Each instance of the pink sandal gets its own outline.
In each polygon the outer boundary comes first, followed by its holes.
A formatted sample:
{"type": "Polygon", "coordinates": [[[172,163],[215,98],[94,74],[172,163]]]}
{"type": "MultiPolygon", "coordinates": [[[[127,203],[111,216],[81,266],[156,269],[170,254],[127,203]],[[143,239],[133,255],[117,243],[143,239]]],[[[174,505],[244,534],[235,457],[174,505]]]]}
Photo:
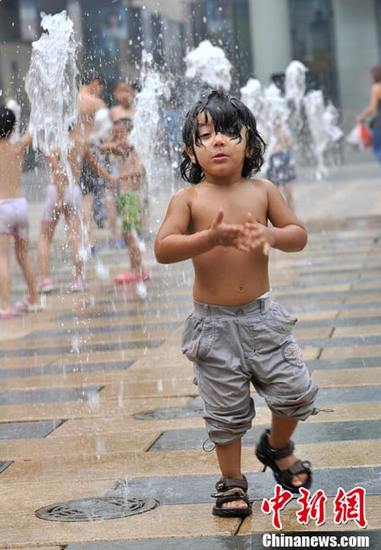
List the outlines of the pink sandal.
{"type": "Polygon", "coordinates": [[[128,284],[140,281],[144,281],[149,279],[149,275],[147,272],[143,271],[141,273],[137,273],[125,272],[115,277],[114,276],[114,281],[118,284],[128,284]]]}
{"type": "Polygon", "coordinates": [[[4,320],[9,319],[16,318],[20,317],[20,313],[17,312],[12,310],[0,310],[0,320],[4,320]]]}

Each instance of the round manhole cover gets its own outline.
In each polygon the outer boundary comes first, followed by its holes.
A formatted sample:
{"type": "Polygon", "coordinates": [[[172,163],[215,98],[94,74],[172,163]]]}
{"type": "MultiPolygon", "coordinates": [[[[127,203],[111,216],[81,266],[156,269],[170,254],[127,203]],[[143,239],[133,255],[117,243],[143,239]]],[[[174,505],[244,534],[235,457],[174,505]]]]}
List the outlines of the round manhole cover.
{"type": "Polygon", "coordinates": [[[34,513],[37,517],[44,520],[68,522],[95,521],[102,521],[108,519],[116,519],[146,512],[151,510],[158,506],[159,502],[152,498],[132,497],[125,498],[121,497],[101,497],[97,498],[89,498],[56,503],[39,509],[34,513]]]}

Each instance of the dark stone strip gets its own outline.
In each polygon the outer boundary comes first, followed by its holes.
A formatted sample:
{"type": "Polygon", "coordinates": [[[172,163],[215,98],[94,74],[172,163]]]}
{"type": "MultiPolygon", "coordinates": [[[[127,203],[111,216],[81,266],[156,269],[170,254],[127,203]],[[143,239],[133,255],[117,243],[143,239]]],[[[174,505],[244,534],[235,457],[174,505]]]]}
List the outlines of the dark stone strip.
{"type": "MultiPolygon", "coordinates": [[[[269,547],[263,545],[263,537],[264,533],[254,533],[250,535],[226,536],[208,536],[185,538],[176,537],[166,538],[149,538],[141,540],[124,540],[109,542],[100,542],[72,544],[65,547],[66,550],[157,550],[161,549],[166,550],[265,550],[269,547]]],[[[369,546],[366,547],[372,550],[380,550],[381,546],[381,530],[322,531],[308,531],[306,526],[303,530],[295,532],[288,531],[283,528],[281,532],[273,534],[283,537],[286,535],[295,537],[294,542],[297,537],[305,537],[309,538],[318,536],[323,537],[333,537],[333,540],[340,541],[339,536],[362,537],[369,536],[369,546]]],[[[261,514],[258,508],[254,508],[254,514],[261,514]]],[[[312,521],[309,525],[314,525],[312,521]]]]}
{"type": "MultiPolygon", "coordinates": [[[[85,310],[78,314],[72,312],[57,316],[55,320],[58,322],[67,321],[74,321],[81,319],[88,321],[92,319],[106,318],[117,318],[124,317],[154,315],[159,311],[162,314],[178,314],[179,316],[186,315],[191,310],[192,306],[189,301],[189,297],[169,296],[162,296],[159,302],[165,302],[166,304],[176,302],[184,302],[184,304],[180,304],[177,306],[170,305],[163,308],[159,305],[156,307],[151,306],[140,309],[129,307],[121,310],[113,311],[89,311],[85,310]]],[[[108,300],[107,305],[111,304],[108,300]]]]}
{"type": "MultiPolygon", "coordinates": [[[[341,403],[339,404],[362,402],[367,403],[376,402],[380,402],[381,398],[381,386],[371,386],[369,387],[339,388],[320,389],[317,397],[316,408],[323,408],[328,404],[334,409],[335,403],[341,403]]],[[[140,412],[133,415],[133,417],[139,420],[164,420],[181,418],[185,418],[202,415],[203,407],[200,397],[196,397],[189,400],[186,406],[182,407],[174,407],[162,408],[140,412]]],[[[264,406],[266,401],[258,395],[254,395],[256,406],[264,406]]],[[[333,414],[335,413],[322,412],[319,414],[333,414]]]]}
{"type": "Polygon", "coordinates": [[[1,462],[0,460],[0,474],[6,470],[13,462],[12,461],[8,462],[1,462]]]}
{"type": "Polygon", "coordinates": [[[63,424],[64,420],[41,420],[39,421],[14,422],[0,423],[0,440],[26,439],[43,438],[47,436],[63,424]]]}
{"type": "MultiPolygon", "coordinates": [[[[190,476],[168,476],[133,478],[129,478],[127,482],[123,481],[118,482],[116,486],[108,492],[107,496],[132,495],[139,495],[157,499],[161,505],[174,505],[185,504],[212,503],[211,494],[218,479],[218,475],[194,475],[190,476]]],[[[381,495],[381,467],[351,467],[349,468],[330,468],[314,470],[314,482],[312,490],[323,489],[328,497],[334,497],[339,487],[347,491],[359,485],[365,488],[368,495],[381,495]]],[[[258,501],[273,494],[275,482],[272,472],[251,472],[245,474],[249,483],[249,495],[251,499],[258,501]]]]}
{"type": "Polygon", "coordinates": [[[321,359],[310,361],[308,361],[308,367],[310,371],[316,369],[337,369],[356,368],[360,368],[381,367],[381,356],[379,357],[364,357],[352,358],[325,359],[321,359]]]}
{"type": "Polygon", "coordinates": [[[33,331],[18,340],[30,340],[32,339],[68,337],[75,335],[83,335],[108,334],[118,332],[127,332],[144,331],[149,335],[149,331],[154,331],[161,330],[166,331],[175,329],[182,323],[181,319],[176,321],[170,322],[169,321],[150,323],[152,322],[143,323],[111,325],[84,327],[53,329],[33,331]]]}
{"type": "MultiPolygon", "coordinates": [[[[98,343],[86,344],[80,344],[80,352],[93,352],[135,349],[154,348],[158,347],[165,341],[161,339],[159,340],[125,341],[124,342],[106,343],[102,344],[98,343]]],[[[54,355],[69,354],[73,351],[71,346],[58,346],[56,347],[50,347],[34,349],[30,349],[26,348],[22,349],[6,350],[0,350],[0,357],[30,357],[48,355],[54,355]]]]}
{"type": "Polygon", "coordinates": [[[117,370],[126,370],[136,361],[127,361],[91,363],[85,362],[73,364],[66,364],[64,358],[60,364],[51,364],[40,367],[22,367],[11,369],[0,369],[0,379],[9,378],[21,378],[57,374],[65,374],[83,372],[93,372],[117,370]]]}
{"type": "Polygon", "coordinates": [[[292,304],[287,304],[287,309],[290,311],[295,313],[296,315],[301,312],[316,312],[336,310],[345,310],[366,309],[370,308],[375,309],[381,308],[381,300],[368,299],[370,300],[364,300],[360,302],[347,303],[339,302],[334,301],[330,303],[319,303],[301,304],[294,300],[292,304]]]}
{"type": "Polygon", "coordinates": [[[92,399],[101,391],[102,387],[100,386],[93,385],[82,388],[55,388],[32,390],[24,390],[4,392],[0,392],[0,405],[11,405],[39,403],[49,403],[75,401],[88,401],[92,399]]]}
{"type": "MultiPolygon", "coordinates": [[[[346,347],[368,345],[377,345],[381,344],[381,335],[373,335],[371,336],[345,337],[335,337],[323,339],[308,339],[298,338],[298,341],[304,345],[302,346],[311,346],[320,348],[335,347],[346,347]]],[[[359,350],[360,354],[362,352],[359,350]]]]}
{"type": "MultiPolygon", "coordinates": [[[[368,420],[366,421],[330,422],[314,423],[299,423],[298,427],[292,439],[297,443],[313,443],[335,441],[347,441],[373,439],[381,439],[381,420],[368,420]]],[[[170,430],[163,432],[151,447],[150,452],[170,451],[202,448],[203,442],[209,438],[205,429],[183,429],[181,430],[170,430]]],[[[257,444],[263,431],[263,426],[255,426],[254,420],[254,427],[243,437],[242,442],[244,446],[253,446],[257,444]]]]}
{"type": "Polygon", "coordinates": [[[330,326],[333,327],[349,327],[351,326],[356,327],[360,325],[368,326],[369,325],[376,325],[381,324],[381,316],[370,316],[368,317],[340,318],[336,317],[332,319],[303,320],[299,321],[298,328],[304,329],[305,328],[313,328],[330,326]]]}
{"type": "Polygon", "coordinates": [[[362,265],[361,268],[346,268],[334,270],[333,269],[328,271],[326,270],[313,269],[301,271],[301,275],[304,276],[309,274],[320,275],[325,274],[329,274],[330,276],[335,275],[349,274],[374,272],[380,272],[380,268],[381,268],[380,264],[370,267],[366,265],[362,265]]]}

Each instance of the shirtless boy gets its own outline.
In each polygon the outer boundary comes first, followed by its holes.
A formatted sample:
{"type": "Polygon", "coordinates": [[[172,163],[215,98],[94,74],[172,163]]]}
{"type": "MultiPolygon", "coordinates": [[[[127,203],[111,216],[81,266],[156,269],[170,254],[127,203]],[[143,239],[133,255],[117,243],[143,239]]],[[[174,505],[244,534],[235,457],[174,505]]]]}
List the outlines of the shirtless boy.
{"type": "Polygon", "coordinates": [[[117,176],[119,185],[117,203],[122,223],[122,236],[128,249],[131,272],[126,272],[116,277],[116,283],[134,283],[137,296],[145,300],[147,293],[144,280],[148,279],[148,273],[143,269],[142,259],[137,232],[141,229],[143,211],[141,193],[145,170],[134,147],[128,141],[129,130],[124,119],[120,119],[114,124],[113,135],[113,142],[102,144],[100,149],[111,153],[120,159],[119,172],[117,176]]]}
{"type": "Polygon", "coordinates": [[[40,292],[47,293],[55,289],[55,285],[49,274],[49,252],[54,232],[60,217],[63,213],[68,229],[71,242],[75,272],[75,276],[71,285],[71,290],[75,292],[84,290],[83,271],[83,258],[80,252],[82,235],[81,225],[82,205],[81,191],[78,184],[83,163],[87,162],[95,173],[109,182],[111,186],[115,185],[117,179],[112,176],[99,164],[94,156],[90,151],[89,147],[82,133],[77,127],[73,127],[70,131],[72,146],[68,154],[68,163],[67,167],[61,160],[59,152],[52,154],[49,158],[49,162],[51,171],[52,183],[48,186],[46,203],[44,209],[38,247],[41,276],[39,288],[40,292]],[[67,170],[71,170],[72,184],[71,182],[67,170]]]}
{"type": "Polygon", "coordinates": [[[216,486],[214,514],[226,517],[245,517],[251,513],[251,503],[247,497],[248,483],[241,470],[241,438],[251,426],[255,413],[254,402],[250,395],[250,381],[265,400],[272,413],[271,428],[264,432],[256,449],[257,458],[272,469],[276,481],[290,491],[297,493],[301,487],[310,487],[312,479],[311,463],[297,459],[293,453],[294,446],[290,438],[299,421],[316,412],[314,405],[317,390],[301,357],[299,349],[291,333],[296,320],[282,306],[271,299],[268,267],[270,247],[293,253],[303,249],[307,241],[306,229],[285,202],[277,188],[267,180],[252,178],[250,174],[258,172],[263,162],[264,144],[256,129],[256,121],[250,110],[240,101],[222,92],[212,91],[199,100],[186,116],[183,132],[184,150],[181,172],[185,180],[196,185],[181,190],[173,196],[155,242],[155,254],[159,263],[172,263],[192,259],[195,275],[193,290],[194,311],[187,319],[183,336],[182,351],[194,364],[195,379],[204,405],[204,417],[210,440],[214,442],[222,476],[216,486]]]}
{"type": "Polygon", "coordinates": [[[42,309],[38,299],[34,271],[28,250],[28,235],[29,231],[28,210],[28,203],[23,195],[21,182],[23,157],[26,149],[31,144],[31,136],[26,134],[14,144],[11,136],[17,122],[13,111],[5,107],[0,107],[0,319],[5,319],[16,315],[11,306],[11,281],[9,265],[9,254],[10,240],[14,238],[15,252],[16,258],[22,270],[28,289],[28,293],[20,303],[16,306],[19,311],[36,312],[42,309]]]}

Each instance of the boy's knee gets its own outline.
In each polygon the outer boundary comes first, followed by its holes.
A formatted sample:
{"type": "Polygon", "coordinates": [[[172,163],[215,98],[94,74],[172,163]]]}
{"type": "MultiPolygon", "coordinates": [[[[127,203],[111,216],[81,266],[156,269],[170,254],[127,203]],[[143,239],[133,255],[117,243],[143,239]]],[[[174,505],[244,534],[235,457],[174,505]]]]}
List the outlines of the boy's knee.
{"type": "Polygon", "coordinates": [[[255,411],[254,402],[251,398],[248,408],[244,411],[230,411],[226,415],[226,410],[216,411],[206,411],[204,415],[206,426],[210,440],[217,445],[226,445],[234,441],[235,439],[243,437],[247,431],[251,428],[253,418],[255,417],[255,411]]]}
{"type": "Polygon", "coordinates": [[[311,379],[307,388],[300,392],[291,391],[287,394],[275,398],[273,397],[267,399],[267,403],[272,413],[278,416],[284,416],[300,420],[305,420],[316,411],[315,402],[318,391],[318,387],[311,379]]]}

